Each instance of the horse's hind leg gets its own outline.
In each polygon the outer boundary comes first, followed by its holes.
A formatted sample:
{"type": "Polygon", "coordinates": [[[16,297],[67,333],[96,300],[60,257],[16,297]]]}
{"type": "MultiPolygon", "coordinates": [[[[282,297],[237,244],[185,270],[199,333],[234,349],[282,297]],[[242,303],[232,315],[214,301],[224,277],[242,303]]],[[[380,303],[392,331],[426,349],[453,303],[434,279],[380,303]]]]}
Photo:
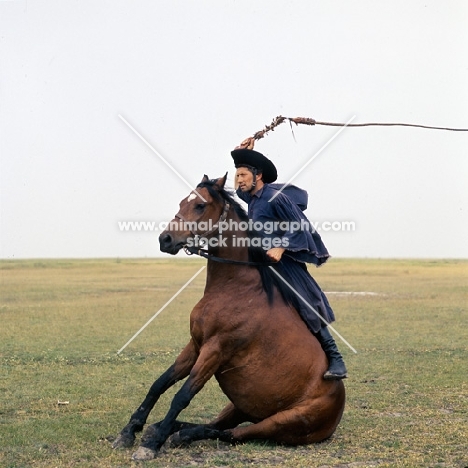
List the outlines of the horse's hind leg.
{"type": "Polygon", "coordinates": [[[249,421],[248,416],[244,413],[236,408],[233,403],[228,403],[227,405],[214,420],[209,423],[210,427],[221,430],[230,429],[235,427],[244,422],[249,421]]]}
{"type": "Polygon", "coordinates": [[[184,447],[188,446],[193,442],[201,440],[220,440],[224,442],[233,442],[232,436],[229,432],[213,428],[208,425],[196,425],[198,426],[181,429],[173,434],[167,439],[166,444],[170,447],[184,447]]]}
{"type": "Polygon", "coordinates": [[[313,417],[310,408],[302,407],[304,408],[295,408],[275,414],[259,422],[245,426],[220,429],[209,425],[202,425],[197,427],[182,429],[177,432],[173,433],[169,440],[171,447],[187,445],[196,440],[211,439],[218,439],[225,442],[234,443],[256,439],[269,440],[290,445],[299,445],[322,441],[331,435],[322,428],[324,421],[320,417],[320,421],[313,417]]]}
{"type": "Polygon", "coordinates": [[[227,442],[231,442],[232,438],[229,433],[223,432],[227,429],[231,429],[248,420],[248,417],[230,402],[213,421],[205,425],[199,425],[187,424],[176,429],[172,435],[168,439],[167,443],[172,447],[188,446],[193,441],[208,439],[218,439],[227,442]]]}
{"type": "MultiPolygon", "coordinates": [[[[151,444],[152,440],[160,436],[160,427],[164,420],[158,422],[150,425],[148,425],[141,439],[141,445],[135,453],[133,458],[141,461],[155,459],[155,451],[143,445],[147,444],[151,444]]],[[[174,432],[178,434],[179,432],[196,430],[200,428],[200,425],[176,420],[173,425],[170,431],[171,436],[167,439],[170,446],[171,437],[174,432]]],[[[183,443],[175,444],[173,446],[181,446],[183,443]]]]}
{"type": "MultiPolygon", "coordinates": [[[[200,427],[200,424],[190,423],[176,420],[172,429],[171,430],[171,435],[169,438],[170,440],[174,433],[179,433],[180,431],[196,429],[200,427]]],[[[160,425],[161,425],[162,421],[149,425],[146,429],[144,434],[143,434],[141,442],[143,443],[148,440],[152,440],[153,438],[157,437],[160,425]]]]}
{"type": "Polygon", "coordinates": [[[277,413],[257,423],[246,426],[238,427],[227,431],[232,436],[232,442],[238,442],[255,439],[266,439],[290,445],[300,445],[320,442],[326,439],[332,435],[341,418],[342,411],[318,411],[319,408],[315,405],[309,405],[307,406],[295,407],[291,409],[277,413]]]}

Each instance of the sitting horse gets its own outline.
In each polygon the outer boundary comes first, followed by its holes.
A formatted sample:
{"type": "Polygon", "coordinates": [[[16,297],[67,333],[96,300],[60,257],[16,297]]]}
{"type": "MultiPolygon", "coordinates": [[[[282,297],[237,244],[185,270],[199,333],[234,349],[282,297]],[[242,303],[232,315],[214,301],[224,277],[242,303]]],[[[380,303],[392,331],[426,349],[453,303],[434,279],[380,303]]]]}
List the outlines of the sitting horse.
{"type": "Polygon", "coordinates": [[[345,403],[345,388],[341,380],[326,381],[322,377],[327,368],[327,359],[319,343],[293,308],[285,299],[280,290],[281,286],[271,288],[273,274],[268,278],[269,268],[252,261],[247,245],[238,240],[249,236],[237,226],[248,219],[244,210],[225,189],[227,175],[212,181],[206,175],[193,193],[180,202],[180,211],[159,238],[161,251],[176,255],[196,234],[220,242],[209,242],[206,285],[203,297],[191,312],[190,323],[191,339],[173,363],[152,385],[146,397],[114,442],[114,448],[132,446],[135,440],[135,433],[142,430],[149,414],[161,395],[179,380],[189,377],[176,394],[164,419],[148,427],[142,438],[140,446],[133,456],[135,460],[154,459],[162,445],[168,440],[174,445],[184,445],[194,440],[213,439],[234,443],[255,439],[264,439],[290,445],[308,444],[323,441],[332,435],[341,419],[345,403]],[[178,416],[213,375],[230,402],[212,422],[203,426],[177,421],[178,416]],[[210,220],[212,228],[206,232],[196,232],[191,228],[180,230],[181,221],[186,226],[208,225],[210,220]],[[223,241],[219,232],[221,222],[234,226],[223,232],[223,241]],[[271,298],[267,292],[269,282],[271,298]]]}

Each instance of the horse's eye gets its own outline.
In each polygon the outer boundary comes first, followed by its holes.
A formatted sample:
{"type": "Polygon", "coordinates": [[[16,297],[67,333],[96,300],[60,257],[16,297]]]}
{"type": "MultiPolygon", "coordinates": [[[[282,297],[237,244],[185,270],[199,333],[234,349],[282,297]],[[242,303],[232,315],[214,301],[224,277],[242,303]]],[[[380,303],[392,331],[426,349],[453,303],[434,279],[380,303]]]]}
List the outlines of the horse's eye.
{"type": "Polygon", "coordinates": [[[203,209],[204,211],[206,205],[203,203],[199,203],[195,205],[195,210],[199,212],[203,212],[203,209]]]}

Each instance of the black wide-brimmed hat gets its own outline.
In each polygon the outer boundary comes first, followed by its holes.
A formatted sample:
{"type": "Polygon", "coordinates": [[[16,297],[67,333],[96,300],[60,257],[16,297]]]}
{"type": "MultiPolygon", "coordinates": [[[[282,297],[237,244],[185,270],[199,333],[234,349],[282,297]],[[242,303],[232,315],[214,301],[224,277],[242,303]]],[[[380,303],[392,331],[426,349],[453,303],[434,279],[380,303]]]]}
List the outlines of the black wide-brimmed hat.
{"type": "Polygon", "coordinates": [[[231,153],[236,168],[244,166],[251,166],[261,171],[263,175],[262,179],[264,183],[273,183],[277,178],[277,171],[275,165],[267,158],[262,154],[256,151],[248,149],[234,149],[231,153]]]}

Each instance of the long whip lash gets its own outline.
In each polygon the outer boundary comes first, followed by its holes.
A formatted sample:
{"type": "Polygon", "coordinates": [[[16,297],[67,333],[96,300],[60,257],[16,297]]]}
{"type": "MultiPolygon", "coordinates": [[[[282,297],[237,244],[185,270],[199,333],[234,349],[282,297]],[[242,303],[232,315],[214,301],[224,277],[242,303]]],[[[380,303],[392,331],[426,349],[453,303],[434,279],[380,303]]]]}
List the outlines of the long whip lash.
{"type": "Polygon", "coordinates": [[[272,123],[270,125],[266,125],[264,129],[257,132],[252,136],[245,139],[237,148],[242,148],[253,149],[255,142],[265,136],[268,132],[272,131],[281,124],[286,121],[288,121],[292,129],[292,123],[297,125],[302,124],[311,126],[320,125],[324,126],[351,127],[388,126],[394,126],[413,127],[437,130],[464,132],[468,131],[468,128],[462,128],[444,127],[424,125],[408,123],[385,123],[380,122],[358,123],[342,123],[318,121],[312,118],[302,117],[297,117],[293,118],[280,115],[273,119],[272,123]]]}

